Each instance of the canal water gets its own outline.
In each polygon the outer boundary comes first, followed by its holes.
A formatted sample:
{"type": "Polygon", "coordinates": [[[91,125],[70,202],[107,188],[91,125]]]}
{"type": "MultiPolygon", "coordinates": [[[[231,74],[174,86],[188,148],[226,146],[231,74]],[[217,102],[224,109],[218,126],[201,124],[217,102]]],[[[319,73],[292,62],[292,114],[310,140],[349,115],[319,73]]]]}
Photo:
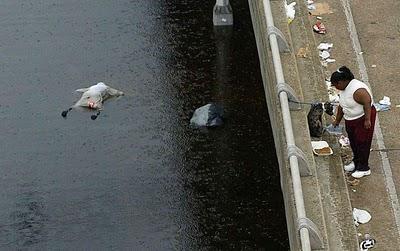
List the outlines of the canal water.
{"type": "Polygon", "coordinates": [[[212,24],[212,8],[215,1],[130,0],[108,1],[103,0],[69,1],[41,0],[3,0],[0,4],[0,72],[1,76],[0,107],[1,174],[0,191],[0,250],[288,250],[288,244],[284,209],[279,180],[279,174],[261,79],[255,42],[247,2],[243,0],[230,1],[234,8],[235,24],[231,29],[215,29],[212,24]],[[65,120],[59,114],[80,97],[73,91],[101,81],[126,93],[124,97],[106,102],[104,112],[93,122],[88,112],[72,111],[65,120]],[[195,109],[210,102],[220,103],[225,107],[226,123],[222,128],[199,130],[189,127],[189,120],[195,109]]]}

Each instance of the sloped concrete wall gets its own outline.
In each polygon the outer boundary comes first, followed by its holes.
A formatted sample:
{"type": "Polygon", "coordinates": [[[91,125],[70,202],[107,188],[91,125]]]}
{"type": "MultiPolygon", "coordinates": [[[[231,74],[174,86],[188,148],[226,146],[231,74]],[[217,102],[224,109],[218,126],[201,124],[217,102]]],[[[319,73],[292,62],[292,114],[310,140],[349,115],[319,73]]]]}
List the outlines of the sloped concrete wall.
{"type": "Polygon", "coordinates": [[[275,79],[270,52],[267,48],[269,48],[269,42],[264,31],[266,30],[263,9],[260,5],[261,1],[252,1],[250,0],[249,3],[257,46],[260,60],[260,65],[268,109],[275,145],[280,171],[281,187],[284,199],[288,229],[289,240],[292,251],[299,249],[299,242],[294,215],[296,212],[294,205],[293,190],[290,175],[290,171],[288,165],[288,161],[286,157],[286,146],[283,127],[283,123],[281,119],[280,107],[278,97],[275,88],[275,79]]]}

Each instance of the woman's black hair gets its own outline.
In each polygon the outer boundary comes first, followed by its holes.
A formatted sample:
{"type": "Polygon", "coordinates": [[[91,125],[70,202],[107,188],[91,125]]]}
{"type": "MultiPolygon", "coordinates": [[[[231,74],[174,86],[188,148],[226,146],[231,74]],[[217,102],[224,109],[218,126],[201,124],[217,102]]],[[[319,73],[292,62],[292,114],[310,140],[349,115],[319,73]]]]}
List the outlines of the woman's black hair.
{"type": "Polygon", "coordinates": [[[350,69],[345,66],[341,66],[337,71],[333,72],[331,76],[330,81],[333,84],[337,83],[340,81],[346,80],[350,81],[354,79],[354,75],[353,74],[350,70],[350,69]]]}

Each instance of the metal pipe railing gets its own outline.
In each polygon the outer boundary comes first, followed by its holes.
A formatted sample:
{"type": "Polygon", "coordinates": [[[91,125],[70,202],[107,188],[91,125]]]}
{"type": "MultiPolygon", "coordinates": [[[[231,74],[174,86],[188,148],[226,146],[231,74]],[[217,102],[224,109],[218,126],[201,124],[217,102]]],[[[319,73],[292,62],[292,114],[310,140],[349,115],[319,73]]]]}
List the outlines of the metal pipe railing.
{"type": "MultiPolygon", "coordinates": [[[[299,168],[299,164],[297,156],[291,156],[289,159],[294,195],[297,218],[306,218],[306,215],[299,168]]],[[[282,90],[279,94],[283,122],[286,141],[288,147],[295,146],[295,142],[294,137],[289,107],[288,96],[286,92],[282,90]]],[[[271,33],[269,36],[269,40],[272,54],[273,64],[277,85],[285,83],[277,38],[275,34],[271,33]]],[[[304,227],[300,229],[300,238],[302,250],[307,251],[311,250],[309,231],[304,227]]],[[[271,9],[270,0],[263,0],[265,14],[267,26],[267,28],[274,27],[274,23],[271,9]]]]}

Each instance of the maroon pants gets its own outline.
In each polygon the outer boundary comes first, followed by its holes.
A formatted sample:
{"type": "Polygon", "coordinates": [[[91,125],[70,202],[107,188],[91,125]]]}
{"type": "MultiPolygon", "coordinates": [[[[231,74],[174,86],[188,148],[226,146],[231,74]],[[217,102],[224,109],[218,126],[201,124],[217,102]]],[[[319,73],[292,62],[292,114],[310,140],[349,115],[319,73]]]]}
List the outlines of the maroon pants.
{"type": "Polygon", "coordinates": [[[372,105],[371,112],[371,125],[370,129],[364,129],[364,116],[360,118],[353,120],[345,120],[345,125],[348,136],[353,154],[353,161],[355,165],[355,170],[366,171],[370,169],[368,163],[373,135],[376,117],[376,109],[372,105]]]}

